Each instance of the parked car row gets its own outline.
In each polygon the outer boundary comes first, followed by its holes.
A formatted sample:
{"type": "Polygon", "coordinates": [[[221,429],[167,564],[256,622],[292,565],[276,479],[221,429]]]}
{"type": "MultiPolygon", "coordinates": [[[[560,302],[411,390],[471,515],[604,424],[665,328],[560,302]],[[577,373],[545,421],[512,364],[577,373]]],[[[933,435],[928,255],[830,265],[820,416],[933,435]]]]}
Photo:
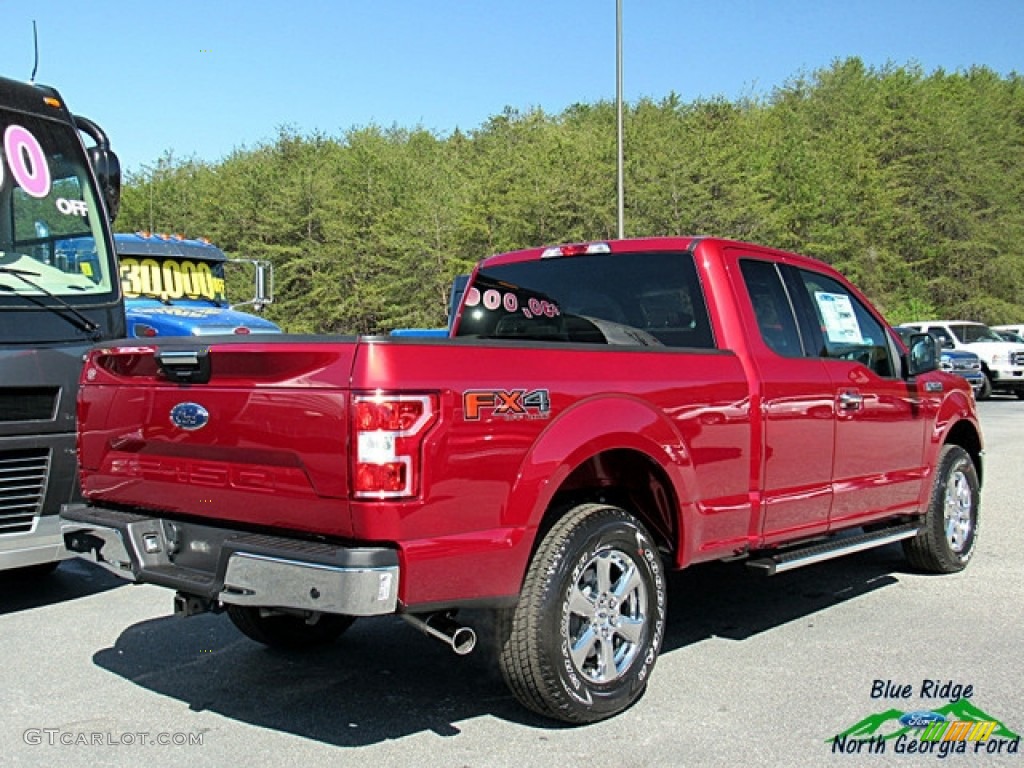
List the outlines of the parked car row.
{"type": "MultiPolygon", "coordinates": [[[[953,366],[966,366],[971,362],[962,356],[956,361],[950,352],[973,353],[979,360],[982,378],[975,390],[976,397],[981,400],[987,399],[994,392],[1011,393],[1024,400],[1024,341],[1020,341],[1019,333],[1024,329],[1023,325],[1009,325],[991,328],[981,322],[959,321],[918,321],[906,323],[901,326],[903,332],[926,332],[938,339],[943,350],[943,364],[953,366]],[[1007,334],[1017,334],[1017,338],[1001,336],[998,330],[1007,334]]],[[[969,369],[946,368],[963,376],[969,369]]]]}
{"type": "MultiPolygon", "coordinates": [[[[983,373],[981,360],[976,354],[962,350],[943,348],[941,350],[941,358],[940,365],[941,369],[963,377],[969,382],[977,399],[980,395],[986,380],[985,374],[983,373]]],[[[900,337],[908,347],[912,335],[921,331],[907,326],[898,326],[893,329],[900,337]]]]}

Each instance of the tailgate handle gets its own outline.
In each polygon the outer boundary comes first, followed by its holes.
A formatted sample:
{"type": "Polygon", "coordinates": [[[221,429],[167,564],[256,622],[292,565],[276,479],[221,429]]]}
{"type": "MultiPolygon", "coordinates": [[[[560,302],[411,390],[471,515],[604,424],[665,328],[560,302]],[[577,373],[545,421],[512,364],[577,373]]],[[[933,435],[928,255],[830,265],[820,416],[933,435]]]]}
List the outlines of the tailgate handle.
{"type": "Polygon", "coordinates": [[[160,370],[166,378],[173,382],[187,384],[201,384],[210,381],[211,371],[209,348],[192,349],[161,349],[157,351],[155,356],[160,370]]]}

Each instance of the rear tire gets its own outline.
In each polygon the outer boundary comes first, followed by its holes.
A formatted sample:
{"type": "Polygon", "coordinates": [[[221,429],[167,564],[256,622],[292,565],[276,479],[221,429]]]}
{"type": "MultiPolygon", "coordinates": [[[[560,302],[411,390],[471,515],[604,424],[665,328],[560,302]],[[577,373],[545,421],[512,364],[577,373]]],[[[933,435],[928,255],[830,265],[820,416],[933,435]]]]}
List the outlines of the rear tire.
{"type": "Polygon", "coordinates": [[[966,567],[975,550],[979,519],[980,485],[975,467],[969,454],[959,445],[945,445],[940,453],[929,505],[917,537],[903,541],[904,552],[909,562],[918,569],[935,573],[955,573],[966,567]]]}
{"type": "Polygon", "coordinates": [[[608,718],[630,707],[644,692],[663,640],[666,612],[666,585],[661,558],[653,540],[639,521],[620,508],[601,504],[583,504],[569,510],[543,538],[530,564],[517,606],[499,613],[497,625],[500,669],[510,690],[526,708],[545,716],[571,723],[588,723],[608,718]]]}
{"type": "Polygon", "coordinates": [[[331,644],[353,624],[354,617],[332,614],[314,614],[308,618],[298,615],[273,612],[259,607],[231,605],[227,607],[228,616],[237,628],[250,639],[273,648],[292,650],[307,649],[331,644]]]}

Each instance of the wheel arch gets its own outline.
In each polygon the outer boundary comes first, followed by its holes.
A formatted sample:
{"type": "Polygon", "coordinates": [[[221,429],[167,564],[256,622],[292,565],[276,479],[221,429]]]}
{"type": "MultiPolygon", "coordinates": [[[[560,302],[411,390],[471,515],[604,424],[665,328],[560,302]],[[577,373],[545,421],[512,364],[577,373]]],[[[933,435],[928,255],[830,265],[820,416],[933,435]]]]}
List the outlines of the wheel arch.
{"type": "Polygon", "coordinates": [[[617,448],[603,451],[593,455],[578,465],[565,479],[545,509],[538,526],[538,540],[564,510],[585,502],[601,502],[620,507],[637,517],[655,538],[658,547],[665,555],[674,556],[680,543],[681,525],[678,512],[679,502],[677,493],[665,469],[644,452],[629,448],[617,448]]]}
{"type": "Polygon", "coordinates": [[[947,433],[943,441],[943,445],[957,445],[964,449],[970,456],[978,477],[979,483],[983,483],[983,466],[982,459],[983,449],[980,432],[972,422],[965,419],[961,419],[954,423],[947,433]]]}
{"type": "MultiPolygon", "coordinates": [[[[930,442],[929,463],[933,467],[937,464],[942,448],[947,445],[958,445],[968,453],[974,466],[980,483],[982,478],[983,439],[975,405],[969,392],[957,390],[950,392],[941,402],[933,424],[933,429],[930,442]]],[[[922,506],[928,502],[927,489],[923,489],[922,506]]]]}
{"type": "Polygon", "coordinates": [[[506,524],[524,526],[529,533],[522,555],[521,572],[525,575],[526,568],[544,534],[563,513],[582,502],[604,502],[623,507],[643,523],[669,561],[680,562],[693,514],[696,480],[689,450],[670,421],[648,403],[631,397],[604,396],[585,401],[564,413],[544,431],[522,463],[505,512],[506,524]]]}

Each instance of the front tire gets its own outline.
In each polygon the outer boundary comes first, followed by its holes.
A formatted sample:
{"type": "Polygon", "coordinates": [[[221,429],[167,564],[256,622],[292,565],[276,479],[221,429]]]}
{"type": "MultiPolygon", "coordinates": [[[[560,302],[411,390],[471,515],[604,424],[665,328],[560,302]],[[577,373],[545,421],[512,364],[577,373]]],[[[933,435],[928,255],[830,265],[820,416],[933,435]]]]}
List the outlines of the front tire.
{"type": "Polygon", "coordinates": [[[627,709],[642,695],[654,666],[664,634],[666,611],[666,586],[662,562],[654,541],[639,521],[620,508],[602,504],[582,504],[566,512],[543,538],[530,564],[517,606],[498,614],[499,664],[507,685],[523,706],[542,715],[571,723],[586,723],[604,719],[627,709]]]}
{"type": "Polygon", "coordinates": [[[981,385],[976,395],[976,400],[981,401],[987,400],[991,398],[993,389],[991,382],[987,374],[985,374],[981,385]]]}
{"type": "Polygon", "coordinates": [[[263,608],[249,606],[227,605],[227,612],[232,623],[250,639],[273,648],[288,650],[302,650],[331,644],[353,624],[354,617],[332,614],[315,614],[309,617],[273,611],[263,608]]]}
{"type": "Polygon", "coordinates": [[[975,466],[969,454],[959,445],[945,445],[940,453],[929,505],[920,530],[916,537],[903,541],[905,555],[913,566],[922,570],[937,573],[955,573],[966,567],[975,550],[979,520],[980,484],[975,466]]]}

